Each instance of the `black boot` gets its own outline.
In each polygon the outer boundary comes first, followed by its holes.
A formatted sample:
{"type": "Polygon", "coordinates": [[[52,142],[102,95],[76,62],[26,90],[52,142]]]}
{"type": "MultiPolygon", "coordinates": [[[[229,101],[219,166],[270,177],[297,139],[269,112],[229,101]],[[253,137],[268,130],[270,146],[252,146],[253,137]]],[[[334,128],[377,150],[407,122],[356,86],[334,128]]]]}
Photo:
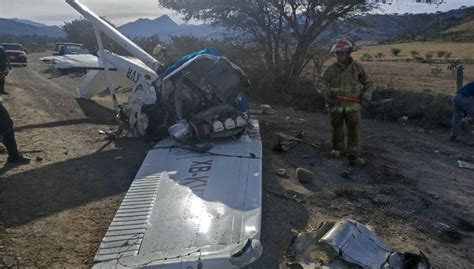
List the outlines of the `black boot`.
{"type": "Polygon", "coordinates": [[[5,91],[5,79],[3,76],[0,80],[0,95],[5,95],[9,94],[5,91]]]}
{"type": "Polygon", "coordinates": [[[30,159],[24,157],[20,155],[16,156],[9,156],[7,160],[7,164],[14,165],[19,165],[28,164],[30,163],[30,159]]]}
{"type": "Polygon", "coordinates": [[[22,156],[18,151],[16,142],[14,132],[15,131],[11,130],[9,132],[3,135],[3,141],[2,141],[6,148],[8,152],[9,158],[8,156],[7,164],[19,164],[19,165],[23,164],[27,164],[31,161],[30,160],[22,156]]]}

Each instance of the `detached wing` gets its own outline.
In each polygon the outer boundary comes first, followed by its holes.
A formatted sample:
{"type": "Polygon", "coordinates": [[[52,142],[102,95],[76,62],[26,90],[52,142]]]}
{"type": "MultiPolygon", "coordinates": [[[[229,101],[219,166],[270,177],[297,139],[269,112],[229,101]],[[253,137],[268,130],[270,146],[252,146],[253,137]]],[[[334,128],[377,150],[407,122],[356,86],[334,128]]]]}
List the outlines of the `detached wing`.
{"type": "MultiPolygon", "coordinates": [[[[41,61],[55,64],[55,68],[64,70],[71,69],[80,69],[101,70],[105,70],[102,62],[97,56],[90,54],[80,54],[76,55],[52,56],[40,58],[41,61]]],[[[116,67],[110,66],[111,70],[116,70],[116,67]]]]}

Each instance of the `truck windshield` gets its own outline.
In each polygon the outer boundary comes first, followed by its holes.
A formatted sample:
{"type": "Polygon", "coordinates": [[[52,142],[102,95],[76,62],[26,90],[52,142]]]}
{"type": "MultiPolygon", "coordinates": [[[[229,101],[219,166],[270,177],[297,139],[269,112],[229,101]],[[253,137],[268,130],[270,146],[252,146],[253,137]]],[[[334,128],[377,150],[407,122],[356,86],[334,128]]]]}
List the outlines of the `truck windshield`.
{"type": "Polygon", "coordinates": [[[19,51],[24,51],[23,47],[21,45],[17,44],[1,44],[1,45],[4,49],[5,50],[9,50],[14,51],[12,50],[19,51]]]}

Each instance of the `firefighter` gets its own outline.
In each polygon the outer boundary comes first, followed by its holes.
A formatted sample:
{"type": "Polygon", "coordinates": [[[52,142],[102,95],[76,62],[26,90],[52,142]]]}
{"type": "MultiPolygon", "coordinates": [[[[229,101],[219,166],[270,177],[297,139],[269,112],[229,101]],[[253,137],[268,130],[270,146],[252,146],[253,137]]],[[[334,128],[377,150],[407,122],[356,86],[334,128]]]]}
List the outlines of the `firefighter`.
{"type": "Polygon", "coordinates": [[[331,156],[338,159],[346,150],[345,144],[344,125],[346,126],[347,134],[347,156],[352,166],[361,166],[365,165],[365,161],[361,156],[361,113],[362,107],[370,102],[372,96],[373,84],[371,80],[360,63],[353,60],[351,54],[354,50],[354,46],[350,41],[343,39],[338,39],[331,49],[331,53],[335,53],[336,62],[327,68],[323,75],[323,79],[326,84],[326,104],[330,117],[332,128],[332,147],[331,156]]]}
{"type": "Polygon", "coordinates": [[[5,78],[8,74],[8,73],[11,68],[10,62],[4,49],[1,45],[0,48],[0,94],[8,94],[5,90],[5,78]]]}

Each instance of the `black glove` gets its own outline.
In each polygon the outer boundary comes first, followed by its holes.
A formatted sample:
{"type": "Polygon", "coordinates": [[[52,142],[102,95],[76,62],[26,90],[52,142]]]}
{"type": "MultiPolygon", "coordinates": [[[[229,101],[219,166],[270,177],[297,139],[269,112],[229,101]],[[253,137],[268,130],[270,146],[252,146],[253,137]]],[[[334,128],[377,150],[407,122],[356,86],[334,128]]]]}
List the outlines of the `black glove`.
{"type": "Polygon", "coordinates": [[[326,102],[328,106],[332,106],[337,105],[337,99],[335,94],[331,92],[328,92],[326,98],[326,102]]]}

